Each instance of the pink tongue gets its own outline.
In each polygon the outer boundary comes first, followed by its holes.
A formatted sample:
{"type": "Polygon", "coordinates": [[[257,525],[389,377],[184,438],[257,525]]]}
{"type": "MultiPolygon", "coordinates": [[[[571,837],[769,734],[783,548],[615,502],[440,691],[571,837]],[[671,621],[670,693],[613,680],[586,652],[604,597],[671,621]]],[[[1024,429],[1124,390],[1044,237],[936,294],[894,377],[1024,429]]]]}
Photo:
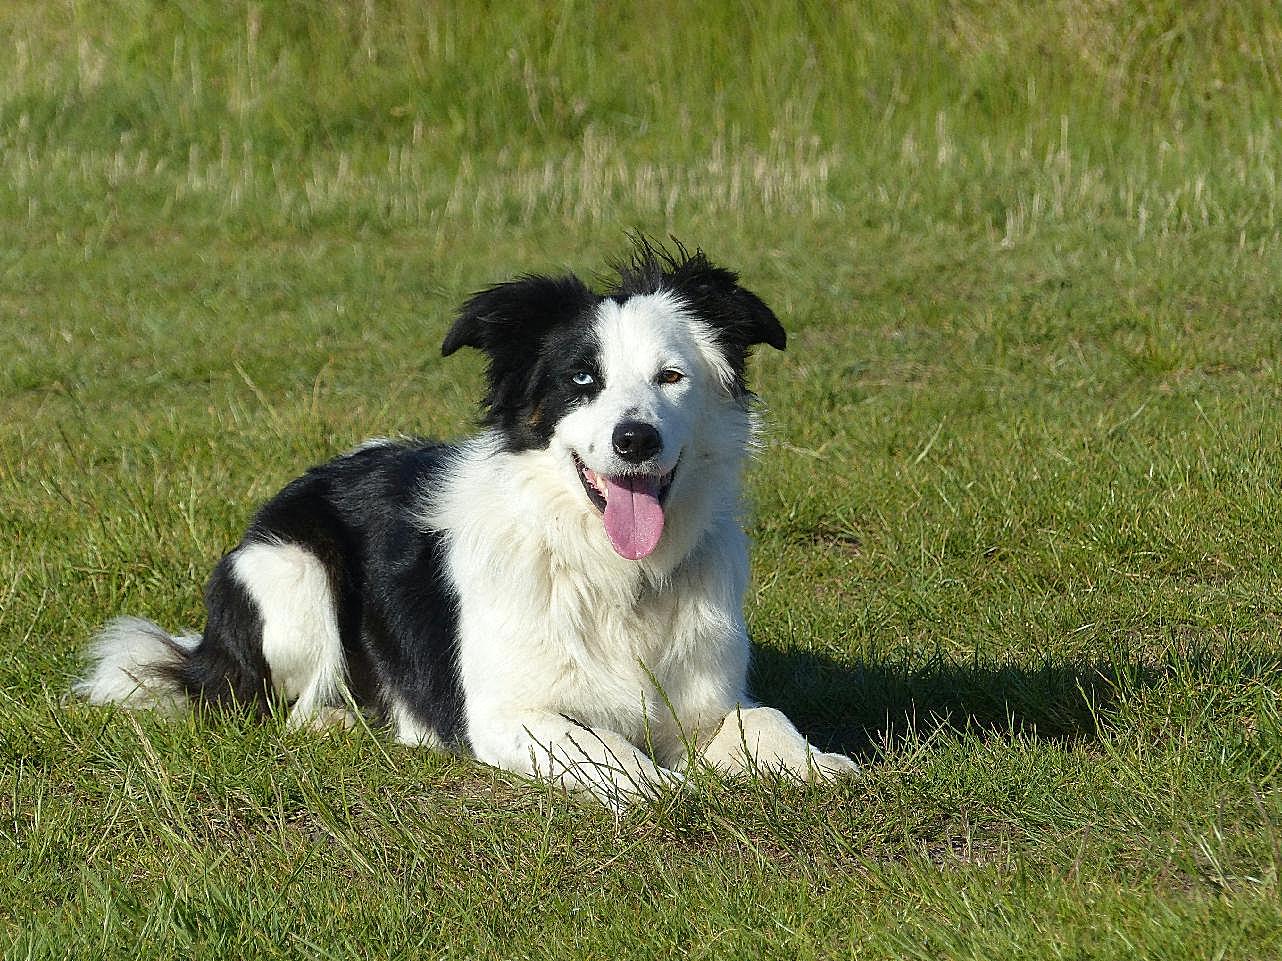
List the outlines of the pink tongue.
{"type": "Polygon", "coordinates": [[[606,532],[616,552],[628,560],[636,560],[646,557],[654,551],[660,539],[664,524],[664,513],[658,499],[659,479],[653,476],[606,477],[607,491],[604,521],[606,532]]]}

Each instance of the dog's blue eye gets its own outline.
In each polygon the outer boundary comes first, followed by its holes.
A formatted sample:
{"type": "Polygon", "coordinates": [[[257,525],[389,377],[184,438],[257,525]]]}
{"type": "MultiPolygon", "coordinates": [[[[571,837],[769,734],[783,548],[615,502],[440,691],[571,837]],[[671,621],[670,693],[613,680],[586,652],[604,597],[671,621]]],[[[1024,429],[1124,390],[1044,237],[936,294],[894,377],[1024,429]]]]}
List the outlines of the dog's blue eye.
{"type": "Polygon", "coordinates": [[[588,386],[595,383],[595,378],[589,373],[583,371],[573,374],[571,379],[574,384],[578,386],[588,386]]]}

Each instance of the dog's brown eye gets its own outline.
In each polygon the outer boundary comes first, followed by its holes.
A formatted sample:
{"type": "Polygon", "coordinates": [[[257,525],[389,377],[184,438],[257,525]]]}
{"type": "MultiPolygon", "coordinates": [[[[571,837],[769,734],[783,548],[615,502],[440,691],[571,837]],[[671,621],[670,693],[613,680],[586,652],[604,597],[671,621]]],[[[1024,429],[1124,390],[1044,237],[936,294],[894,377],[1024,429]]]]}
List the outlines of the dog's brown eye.
{"type": "Polygon", "coordinates": [[[681,371],[674,369],[664,369],[656,377],[656,383],[667,385],[676,383],[685,378],[685,376],[681,371]]]}

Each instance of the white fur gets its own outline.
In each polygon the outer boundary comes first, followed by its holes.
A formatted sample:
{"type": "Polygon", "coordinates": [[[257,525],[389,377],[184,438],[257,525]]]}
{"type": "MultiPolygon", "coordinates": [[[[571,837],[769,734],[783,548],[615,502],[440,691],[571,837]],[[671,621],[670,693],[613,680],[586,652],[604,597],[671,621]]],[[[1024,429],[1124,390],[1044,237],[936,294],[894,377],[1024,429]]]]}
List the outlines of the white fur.
{"type": "Polygon", "coordinates": [[[109,622],[95,638],[90,651],[94,667],[90,674],[74,685],[74,692],[95,704],[118,703],[126,707],[176,710],[185,706],[185,698],[155,676],[156,669],[176,662],[178,658],[171,644],[190,650],[199,644],[200,636],[172,637],[156,624],[138,617],[121,617],[109,622]]]}
{"type": "MultiPolygon", "coordinates": [[[[706,332],[667,294],[604,302],[596,318],[604,386],[594,399],[561,420],[547,449],[507,454],[492,435],[466,445],[422,519],[425,525],[448,532],[448,568],[460,598],[460,664],[468,737],[477,756],[492,765],[590,790],[609,801],[670,779],[692,744],[715,747],[709,760],[724,767],[733,750],[716,736],[741,706],[752,707],[744,688],[750,648],[741,609],[748,576],[747,544],[739,520],[741,461],[752,427],[748,413],[730,394],[724,361],[706,332]],[[634,416],[658,427],[664,441],[655,474],[680,464],[667,501],[665,531],[654,554],[639,561],[625,560],[612,551],[599,514],[584,494],[570,451],[600,473],[620,473],[629,467],[616,460],[609,438],[615,423],[634,416]],[[669,367],[687,375],[675,384],[659,384],[655,375],[669,367]]],[[[749,755],[762,764],[805,776],[808,760],[820,758],[785,719],[750,740],[749,755]]]]}
{"type": "MultiPolygon", "coordinates": [[[[574,450],[588,466],[602,474],[616,475],[637,469],[614,453],[611,440],[615,424],[633,418],[659,427],[665,445],[648,472],[661,475],[674,468],[694,442],[697,429],[728,429],[729,435],[720,439],[721,453],[735,459],[742,451],[748,424],[741,411],[731,410],[729,394],[717,389],[723,377],[721,354],[705,350],[698,323],[688,316],[670,293],[632,297],[621,305],[609,300],[600,305],[594,327],[601,349],[599,357],[604,387],[592,400],[563,418],[555,433],[554,446],[574,450]],[[656,383],[656,378],[664,369],[676,369],[687,376],[674,384],[656,383]]],[[[712,454],[707,436],[699,438],[704,457],[712,454]]]]}
{"type": "Polygon", "coordinates": [[[263,623],[262,648],[276,691],[292,703],[289,725],[296,727],[312,723],[322,709],[343,706],[345,695],[344,658],[329,581],[323,565],[315,556],[295,544],[255,543],[239,548],[233,558],[233,574],[253,599],[263,623]]]}

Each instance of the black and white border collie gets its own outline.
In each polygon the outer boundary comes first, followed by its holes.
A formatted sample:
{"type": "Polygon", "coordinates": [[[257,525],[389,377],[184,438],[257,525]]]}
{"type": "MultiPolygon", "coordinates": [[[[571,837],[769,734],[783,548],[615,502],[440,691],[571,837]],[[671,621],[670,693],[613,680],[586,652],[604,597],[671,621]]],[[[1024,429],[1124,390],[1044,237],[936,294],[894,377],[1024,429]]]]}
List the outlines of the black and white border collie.
{"type": "Polygon", "coordinates": [[[675,254],[642,239],[611,290],[600,295],[576,277],[527,276],[477,293],[466,302],[443,343],[443,355],[471,346],[488,357],[483,433],[456,446],[415,440],[374,440],[301,476],[262,507],[241,542],[217,564],[206,589],[207,625],[202,635],[175,637],[141,618],[119,618],[97,637],[92,670],[76,687],[91,702],[157,707],[212,704],[264,710],[286,704],[290,726],[351,725],[358,709],[408,744],[469,751],[486,763],[614,800],[675,780],[692,758],[733,773],[759,767],[819,779],[854,769],[849,757],[816,751],[780,711],[757,705],[746,692],[749,645],[742,608],[749,568],[746,538],[740,523],[741,471],[755,420],[744,376],[748,351],[759,342],[783,350],[786,334],[772,311],[731,272],[679,247],[675,254]]]}

